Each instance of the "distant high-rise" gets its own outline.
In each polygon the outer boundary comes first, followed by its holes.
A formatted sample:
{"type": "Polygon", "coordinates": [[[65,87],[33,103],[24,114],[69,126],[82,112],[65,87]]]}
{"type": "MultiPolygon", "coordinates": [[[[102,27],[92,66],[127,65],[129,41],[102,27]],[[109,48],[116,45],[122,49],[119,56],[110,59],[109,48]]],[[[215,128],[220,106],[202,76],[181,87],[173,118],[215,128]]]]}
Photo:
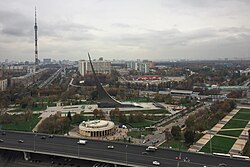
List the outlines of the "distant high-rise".
{"type": "MultiPolygon", "coordinates": [[[[111,63],[112,62],[103,60],[103,58],[98,59],[100,60],[96,60],[92,62],[93,65],[95,69],[96,73],[109,74],[111,73],[111,63]]],[[[93,72],[91,68],[90,61],[86,60],[79,60],[79,64],[78,69],[81,75],[84,76],[86,74],[92,73],[93,72]]]]}
{"type": "Polygon", "coordinates": [[[37,24],[36,9],[35,7],[35,23],[34,27],[35,33],[35,65],[38,65],[39,64],[38,53],[38,48],[37,43],[38,39],[37,32],[38,28],[37,24]]]}

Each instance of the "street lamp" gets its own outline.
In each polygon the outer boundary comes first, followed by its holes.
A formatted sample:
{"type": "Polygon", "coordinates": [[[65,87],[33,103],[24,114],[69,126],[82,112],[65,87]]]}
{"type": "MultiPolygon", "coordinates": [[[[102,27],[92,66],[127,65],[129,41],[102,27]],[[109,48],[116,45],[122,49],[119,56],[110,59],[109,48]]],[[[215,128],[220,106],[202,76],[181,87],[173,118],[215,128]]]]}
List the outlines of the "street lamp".
{"type": "Polygon", "coordinates": [[[210,138],[209,142],[210,146],[210,154],[212,154],[212,145],[211,134],[211,130],[210,132],[209,135],[210,133],[210,138]]]}
{"type": "Polygon", "coordinates": [[[36,147],[35,142],[35,138],[37,135],[36,133],[34,136],[34,153],[35,151],[35,145],[36,147]]]}
{"type": "Polygon", "coordinates": [[[79,144],[77,144],[78,148],[77,147],[78,151],[78,158],[79,156],[79,144]]]}
{"type": "Polygon", "coordinates": [[[127,149],[128,145],[126,145],[126,166],[128,166],[127,155],[127,149]]]}

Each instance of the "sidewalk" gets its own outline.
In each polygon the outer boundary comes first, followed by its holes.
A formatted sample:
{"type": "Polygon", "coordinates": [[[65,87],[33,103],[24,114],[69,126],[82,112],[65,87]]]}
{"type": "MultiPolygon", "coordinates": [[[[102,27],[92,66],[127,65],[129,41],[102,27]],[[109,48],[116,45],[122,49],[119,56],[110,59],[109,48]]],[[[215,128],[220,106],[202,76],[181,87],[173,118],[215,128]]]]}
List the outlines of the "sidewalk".
{"type": "Polygon", "coordinates": [[[240,110],[240,108],[237,108],[233,110],[220,121],[209,131],[201,138],[193,145],[187,150],[191,152],[196,152],[200,151],[203,146],[207,144],[210,139],[215,135],[216,135],[217,132],[220,131],[223,126],[240,110]],[[208,133],[209,132],[209,135],[208,133]]]}
{"type": "Polygon", "coordinates": [[[250,128],[250,120],[244,129],[239,137],[234,144],[229,152],[231,154],[241,155],[242,151],[245,146],[246,142],[247,144],[248,136],[248,131],[250,128]]]}

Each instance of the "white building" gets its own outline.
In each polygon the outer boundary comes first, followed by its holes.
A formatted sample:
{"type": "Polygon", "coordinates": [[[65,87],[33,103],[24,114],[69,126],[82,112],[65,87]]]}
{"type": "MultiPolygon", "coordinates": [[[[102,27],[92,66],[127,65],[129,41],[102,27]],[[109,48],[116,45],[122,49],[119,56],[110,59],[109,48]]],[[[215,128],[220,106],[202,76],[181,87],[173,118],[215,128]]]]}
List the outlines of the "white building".
{"type": "Polygon", "coordinates": [[[0,91],[5,91],[7,87],[7,79],[0,79],[0,91]]]}
{"type": "Polygon", "coordinates": [[[100,120],[92,120],[90,121],[83,121],[79,126],[79,132],[82,136],[93,137],[101,137],[109,135],[112,135],[115,131],[115,125],[112,121],[100,120]]]}
{"type": "MultiPolygon", "coordinates": [[[[111,62],[109,61],[104,61],[103,58],[99,58],[99,60],[93,60],[92,63],[96,73],[110,74],[111,72],[111,62]]],[[[91,70],[90,62],[87,60],[79,60],[79,62],[78,69],[81,75],[84,76],[85,74],[92,73],[92,68],[91,70]]]]}
{"type": "Polygon", "coordinates": [[[248,68],[244,70],[240,70],[240,75],[242,75],[249,76],[250,74],[250,68],[248,68]]]}
{"type": "Polygon", "coordinates": [[[127,68],[130,69],[136,70],[143,73],[144,74],[149,72],[150,64],[150,62],[145,60],[142,62],[138,59],[137,61],[131,61],[127,62],[127,68]]]}

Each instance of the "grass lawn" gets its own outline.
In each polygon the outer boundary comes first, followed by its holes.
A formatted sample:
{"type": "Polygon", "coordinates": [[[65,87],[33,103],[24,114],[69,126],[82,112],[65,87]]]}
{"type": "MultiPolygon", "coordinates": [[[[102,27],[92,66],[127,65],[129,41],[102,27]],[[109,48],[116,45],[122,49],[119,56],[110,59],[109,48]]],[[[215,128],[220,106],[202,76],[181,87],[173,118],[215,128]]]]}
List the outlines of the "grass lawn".
{"type": "Polygon", "coordinates": [[[240,135],[242,131],[243,130],[229,130],[227,131],[219,131],[218,134],[224,135],[237,137],[240,136],[240,135]]]}
{"type": "Polygon", "coordinates": [[[248,109],[240,109],[240,111],[239,111],[235,114],[233,118],[242,119],[243,120],[250,121],[250,110],[248,109]]]}
{"type": "Polygon", "coordinates": [[[151,126],[153,123],[154,122],[148,121],[144,121],[142,122],[130,123],[128,124],[134,128],[142,128],[151,126]]]}
{"type": "Polygon", "coordinates": [[[151,131],[130,131],[129,133],[128,131],[128,136],[130,136],[134,138],[141,138],[141,135],[145,135],[144,136],[148,135],[152,133],[151,131]]]}
{"type": "Polygon", "coordinates": [[[47,106],[45,105],[41,106],[43,105],[39,105],[36,107],[31,107],[30,109],[33,111],[37,111],[46,110],[47,106]]]}
{"type": "MultiPolygon", "coordinates": [[[[37,111],[46,110],[47,109],[47,105],[45,103],[42,107],[42,105],[37,105],[37,107],[28,107],[27,109],[25,108],[21,108],[20,106],[14,110],[11,110],[11,112],[25,112],[26,110],[37,111]]],[[[51,105],[53,105],[52,103],[51,105]]]]}
{"type": "Polygon", "coordinates": [[[144,118],[147,120],[154,121],[158,121],[162,119],[163,118],[165,117],[163,116],[152,116],[148,118],[144,118]]]}
{"type": "MultiPolygon", "coordinates": [[[[23,131],[32,131],[32,130],[36,125],[39,121],[41,119],[37,117],[39,117],[39,114],[34,114],[31,119],[27,121],[23,120],[20,121],[20,122],[8,124],[3,124],[2,130],[3,129],[8,130],[23,131]]],[[[13,119],[15,119],[15,117],[19,117],[19,115],[13,115],[13,119]]]]}
{"type": "Polygon", "coordinates": [[[133,110],[129,111],[125,111],[125,114],[136,113],[136,112],[140,112],[144,114],[171,114],[168,110],[162,109],[158,109],[154,110],[135,110],[137,111],[133,110]]]}
{"type": "Polygon", "coordinates": [[[223,137],[219,136],[214,136],[205,146],[204,145],[200,151],[203,152],[210,153],[210,143],[211,141],[212,148],[212,152],[221,153],[228,153],[233,145],[235,143],[236,139],[223,137]]]}
{"type": "Polygon", "coordinates": [[[245,128],[246,124],[247,126],[248,121],[233,119],[234,118],[230,119],[222,129],[226,129],[237,128],[245,128]]]}
{"type": "Polygon", "coordinates": [[[187,147],[186,142],[185,144],[184,140],[172,140],[168,141],[164,143],[161,145],[159,146],[162,147],[171,147],[178,150],[187,151],[189,147],[187,147]]]}

